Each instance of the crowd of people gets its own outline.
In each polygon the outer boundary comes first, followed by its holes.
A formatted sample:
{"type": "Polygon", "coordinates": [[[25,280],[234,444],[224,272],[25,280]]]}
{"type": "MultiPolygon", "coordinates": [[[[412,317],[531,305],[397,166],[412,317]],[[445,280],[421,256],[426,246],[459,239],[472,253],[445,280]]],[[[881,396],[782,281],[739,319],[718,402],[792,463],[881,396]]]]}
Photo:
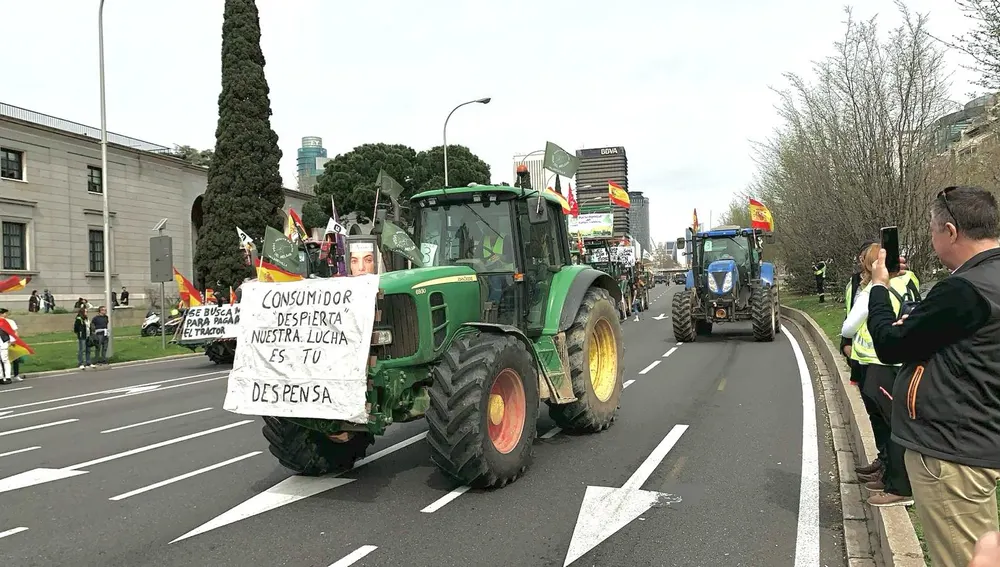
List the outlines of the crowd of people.
{"type": "Polygon", "coordinates": [[[859,385],[875,438],[879,456],[870,464],[855,469],[869,494],[868,503],[877,507],[915,505],[930,556],[935,567],[1000,567],[1000,527],[998,523],[997,484],[1000,479],[1000,236],[1000,214],[994,195],[977,187],[954,186],[940,191],[931,207],[932,248],[951,275],[934,285],[923,299],[916,275],[906,270],[905,258],[900,258],[898,271],[888,271],[885,252],[876,241],[863,243],[858,255],[858,271],[845,290],[847,314],[841,330],[841,350],[850,362],[852,382],[859,385]]]}

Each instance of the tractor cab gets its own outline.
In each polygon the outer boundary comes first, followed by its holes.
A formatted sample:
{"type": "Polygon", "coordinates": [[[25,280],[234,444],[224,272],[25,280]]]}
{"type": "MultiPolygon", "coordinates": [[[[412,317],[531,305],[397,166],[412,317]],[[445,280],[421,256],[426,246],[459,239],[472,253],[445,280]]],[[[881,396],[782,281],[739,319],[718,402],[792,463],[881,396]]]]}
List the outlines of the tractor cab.
{"type": "Polygon", "coordinates": [[[523,195],[519,188],[474,186],[423,193],[413,198],[416,209],[414,234],[425,260],[424,267],[447,266],[463,266],[472,269],[480,286],[482,321],[515,326],[534,334],[541,333],[549,291],[553,277],[563,267],[571,264],[565,224],[559,203],[551,197],[537,198],[523,195]]]}

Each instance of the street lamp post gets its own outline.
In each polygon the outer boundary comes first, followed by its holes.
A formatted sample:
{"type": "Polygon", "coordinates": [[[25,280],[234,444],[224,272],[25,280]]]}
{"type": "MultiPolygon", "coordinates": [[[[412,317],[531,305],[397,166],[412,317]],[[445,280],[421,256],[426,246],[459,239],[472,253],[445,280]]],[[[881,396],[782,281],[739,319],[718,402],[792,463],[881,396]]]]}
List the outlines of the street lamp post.
{"type": "Polygon", "coordinates": [[[105,86],[104,53],[103,14],[104,0],[101,0],[99,6],[98,26],[99,46],[99,68],[100,98],[102,185],[103,245],[104,293],[104,304],[108,310],[108,334],[107,357],[111,357],[113,353],[113,348],[112,315],[113,307],[111,303],[111,269],[109,208],[108,191],[107,138],[105,86]]]}
{"type": "Polygon", "coordinates": [[[491,97],[484,98],[468,101],[460,104],[450,111],[444,123],[443,132],[443,144],[444,166],[444,184],[447,189],[449,184],[448,179],[447,134],[447,128],[448,122],[454,112],[463,106],[475,103],[487,104],[491,101],[491,97]]]}

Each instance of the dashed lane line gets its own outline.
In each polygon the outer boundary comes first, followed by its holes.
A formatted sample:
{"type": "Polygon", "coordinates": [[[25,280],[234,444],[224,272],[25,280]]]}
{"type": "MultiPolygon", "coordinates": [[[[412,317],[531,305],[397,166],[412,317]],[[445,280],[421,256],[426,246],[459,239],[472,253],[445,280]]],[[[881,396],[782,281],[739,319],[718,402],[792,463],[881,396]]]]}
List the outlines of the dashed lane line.
{"type": "Polygon", "coordinates": [[[668,350],[662,357],[664,358],[668,357],[676,351],[679,347],[675,346],[668,350]]]}
{"type": "Polygon", "coordinates": [[[145,421],[129,425],[101,431],[101,434],[111,433],[154,423],[162,422],[167,420],[212,410],[210,407],[172,415],[145,421]]]}
{"type": "Polygon", "coordinates": [[[644,375],[661,363],[661,361],[659,360],[655,360],[642,370],[637,373],[640,375],[644,375]]]}
{"type": "MultiPolygon", "coordinates": [[[[466,492],[471,488],[467,484],[454,489],[442,497],[422,509],[421,512],[426,513],[434,513],[466,492]]],[[[556,426],[538,437],[541,439],[550,439],[562,431],[560,427],[556,426]]],[[[637,381],[633,379],[623,382],[623,390],[637,381]]]]}
{"type": "Polygon", "coordinates": [[[10,393],[12,392],[26,390],[34,388],[31,386],[26,386],[24,387],[14,388],[10,389],[6,389],[0,390],[0,394],[10,393]]]}
{"type": "Polygon", "coordinates": [[[1,532],[0,533],[0,539],[14,535],[28,530],[30,528],[24,527],[19,527],[11,529],[1,532]]]}
{"type": "Polygon", "coordinates": [[[35,447],[30,447],[17,450],[9,451],[4,453],[0,453],[0,457],[4,457],[36,450],[42,447],[38,446],[33,446],[35,447]]]}
{"type": "Polygon", "coordinates": [[[76,419],[68,419],[64,420],[43,424],[5,431],[0,431],[0,437],[30,431],[76,422],[80,420],[76,419]]]}
{"type": "Polygon", "coordinates": [[[132,491],[109,498],[112,501],[119,501],[165,486],[229,465],[260,454],[263,451],[255,451],[187,473],[149,485],[132,491]]]}
{"type": "Polygon", "coordinates": [[[372,545],[366,545],[357,549],[350,554],[330,565],[329,567],[348,567],[352,565],[377,549],[379,547],[372,545]]]}

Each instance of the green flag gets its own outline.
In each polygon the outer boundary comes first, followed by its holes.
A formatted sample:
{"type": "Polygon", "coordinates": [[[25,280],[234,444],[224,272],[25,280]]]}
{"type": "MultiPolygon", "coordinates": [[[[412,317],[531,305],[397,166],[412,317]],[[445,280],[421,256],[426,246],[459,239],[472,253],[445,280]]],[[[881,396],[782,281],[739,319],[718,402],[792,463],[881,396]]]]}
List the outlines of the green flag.
{"type": "Polygon", "coordinates": [[[399,253],[411,261],[418,267],[422,267],[422,256],[419,250],[412,240],[404,230],[395,224],[389,221],[385,221],[383,225],[382,242],[382,246],[391,251],[399,253]]]}
{"type": "Polygon", "coordinates": [[[293,243],[280,232],[269,225],[266,229],[263,248],[260,253],[262,257],[266,258],[273,264],[286,271],[293,273],[299,273],[300,258],[297,246],[293,243]]]}
{"type": "Polygon", "coordinates": [[[390,176],[382,169],[380,169],[376,182],[381,191],[381,193],[389,196],[393,203],[398,204],[403,188],[397,181],[390,176]]]}
{"type": "Polygon", "coordinates": [[[557,145],[551,142],[547,142],[544,156],[543,167],[548,170],[559,175],[570,177],[574,177],[580,165],[580,160],[575,156],[570,154],[557,145]]]}

